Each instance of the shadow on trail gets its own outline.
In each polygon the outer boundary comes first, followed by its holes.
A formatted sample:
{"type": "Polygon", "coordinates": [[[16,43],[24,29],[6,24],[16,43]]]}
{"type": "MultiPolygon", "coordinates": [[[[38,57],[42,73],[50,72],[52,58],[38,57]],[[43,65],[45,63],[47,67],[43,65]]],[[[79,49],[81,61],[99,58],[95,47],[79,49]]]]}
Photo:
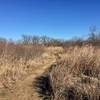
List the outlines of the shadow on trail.
{"type": "Polygon", "coordinates": [[[35,89],[36,87],[36,92],[38,92],[40,97],[44,98],[42,99],[45,100],[51,100],[52,94],[53,96],[53,91],[51,86],[50,83],[49,76],[48,75],[44,75],[44,76],[37,77],[34,83],[35,89]]]}

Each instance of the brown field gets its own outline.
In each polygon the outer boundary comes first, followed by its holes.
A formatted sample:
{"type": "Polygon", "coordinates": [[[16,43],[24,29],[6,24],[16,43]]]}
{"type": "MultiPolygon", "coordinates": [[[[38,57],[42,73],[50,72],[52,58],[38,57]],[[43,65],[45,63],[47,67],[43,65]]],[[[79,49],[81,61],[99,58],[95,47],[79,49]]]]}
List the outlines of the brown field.
{"type": "Polygon", "coordinates": [[[16,45],[14,44],[2,44],[1,42],[0,47],[0,96],[0,100],[100,100],[100,48],[98,47],[90,46],[86,46],[78,47],[78,46],[66,48],[59,47],[55,47],[35,46],[16,45]]]}

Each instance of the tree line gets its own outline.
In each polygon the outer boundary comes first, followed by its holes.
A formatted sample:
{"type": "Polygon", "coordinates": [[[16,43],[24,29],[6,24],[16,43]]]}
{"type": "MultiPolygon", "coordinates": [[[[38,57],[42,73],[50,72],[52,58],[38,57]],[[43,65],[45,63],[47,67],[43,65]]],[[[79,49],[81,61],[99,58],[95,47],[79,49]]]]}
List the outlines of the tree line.
{"type": "MultiPolygon", "coordinates": [[[[45,36],[33,36],[35,35],[31,36],[27,35],[22,35],[22,36],[21,40],[16,42],[17,44],[30,45],[36,45],[51,46],[62,46],[67,47],[72,46],[76,46],[76,45],[80,46],[84,45],[89,44],[96,46],[100,46],[100,35],[99,31],[98,33],[95,31],[93,29],[87,39],[83,40],[85,39],[80,38],[76,38],[69,40],[56,39],[45,36]]],[[[8,42],[6,39],[2,38],[0,38],[0,43],[3,43],[8,42]]],[[[15,40],[14,42],[10,40],[9,42],[11,43],[15,43],[15,40]]]]}
{"type": "Polygon", "coordinates": [[[100,33],[91,32],[87,38],[87,39],[78,38],[74,38],[70,40],[56,39],[45,36],[40,36],[42,37],[36,36],[31,36],[23,35],[22,38],[21,43],[27,45],[29,44],[36,45],[51,46],[65,46],[69,47],[70,46],[74,46],[79,45],[77,46],[88,45],[86,44],[96,46],[100,46],[100,33]]]}

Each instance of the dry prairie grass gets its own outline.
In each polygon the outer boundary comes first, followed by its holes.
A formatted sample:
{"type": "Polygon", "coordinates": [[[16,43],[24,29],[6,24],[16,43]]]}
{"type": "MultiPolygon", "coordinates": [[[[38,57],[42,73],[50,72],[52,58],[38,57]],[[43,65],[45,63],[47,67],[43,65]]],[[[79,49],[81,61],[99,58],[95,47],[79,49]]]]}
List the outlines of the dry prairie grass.
{"type": "Polygon", "coordinates": [[[58,62],[57,61],[56,67],[54,67],[50,73],[50,81],[53,92],[52,100],[100,100],[100,48],[96,48],[91,46],[86,46],[82,47],[79,47],[71,48],[67,50],[66,54],[64,54],[58,62]]]}
{"type": "Polygon", "coordinates": [[[35,46],[29,45],[31,46],[22,45],[18,45],[11,43],[5,44],[7,43],[1,43],[0,46],[0,57],[0,100],[52,100],[100,100],[100,48],[95,47],[91,46],[76,47],[72,47],[68,48],[65,50],[61,47],[51,47],[35,46]],[[39,93],[40,91],[43,96],[43,98],[38,98],[39,94],[36,93],[35,88],[37,88],[39,93]],[[41,88],[41,91],[38,89],[41,88]],[[43,73],[46,72],[46,74],[43,73]]]}
{"type": "Polygon", "coordinates": [[[44,47],[40,46],[35,46],[29,45],[31,46],[27,45],[29,46],[22,45],[18,45],[13,43],[1,42],[0,43],[0,95],[2,95],[2,89],[6,89],[6,91],[9,90],[7,91],[13,92],[14,88],[14,84],[15,85],[17,81],[22,80],[28,75],[30,74],[35,65],[32,64],[33,60],[37,57],[41,56],[44,51],[44,47]]]}

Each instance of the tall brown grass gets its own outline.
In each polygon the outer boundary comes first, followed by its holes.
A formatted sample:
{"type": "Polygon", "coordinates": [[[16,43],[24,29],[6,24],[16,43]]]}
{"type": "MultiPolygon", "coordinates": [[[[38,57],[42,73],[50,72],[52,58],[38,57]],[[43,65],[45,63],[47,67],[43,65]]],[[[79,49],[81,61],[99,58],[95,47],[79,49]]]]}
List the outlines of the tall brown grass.
{"type": "Polygon", "coordinates": [[[100,100],[100,48],[96,48],[92,46],[84,46],[82,47],[76,47],[68,49],[66,53],[62,56],[60,60],[57,61],[56,67],[54,67],[50,73],[50,82],[53,92],[52,100],[100,100]]]}
{"type": "MultiPolygon", "coordinates": [[[[77,47],[79,46],[70,47],[64,50],[63,50],[62,46],[61,48],[59,47],[45,47],[41,45],[32,45],[16,44],[12,42],[2,41],[0,41],[0,90],[3,88],[5,88],[13,92],[14,88],[14,86],[18,81],[22,80],[31,73],[32,70],[35,70],[33,65],[31,63],[36,57],[40,57],[40,60],[42,60],[42,58],[40,56],[45,52],[49,52],[50,56],[54,56],[54,60],[55,58],[57,60],[49,71],[47,69],[47,77],[43,77],[38,79],[40,83],[39,84],[42,89],[42,91],[46,95],[50,95],[48,96],[44,97],[47,99],[47,97],[51,100],[100,100],[100,49],[99,47],[91,46],[85,46],[77,47]],[[41,86],[42,83],[43,87],[43,88],[41,86]],[[46,89],[48,90],[44,90],[44,89],[46,89]]],[[[35,64],[38,63],[37,61],[35,64]]]]}
{"type": "Polygon", "coordinates": [[[41,56],[41,55],[44,51],[44,47],[43,46],[35,45],[27,45],[17,44],[10,42],[4,41],[6,42],[2,41],[4,42],[0,42],[0,89],[5,88],[12,90],[13,86],[18,80],[22,80],[29,72],[30,71],[31,71],[34,66],[32,66],[30,62],[34,60],[34,58],[41,56]]]}

